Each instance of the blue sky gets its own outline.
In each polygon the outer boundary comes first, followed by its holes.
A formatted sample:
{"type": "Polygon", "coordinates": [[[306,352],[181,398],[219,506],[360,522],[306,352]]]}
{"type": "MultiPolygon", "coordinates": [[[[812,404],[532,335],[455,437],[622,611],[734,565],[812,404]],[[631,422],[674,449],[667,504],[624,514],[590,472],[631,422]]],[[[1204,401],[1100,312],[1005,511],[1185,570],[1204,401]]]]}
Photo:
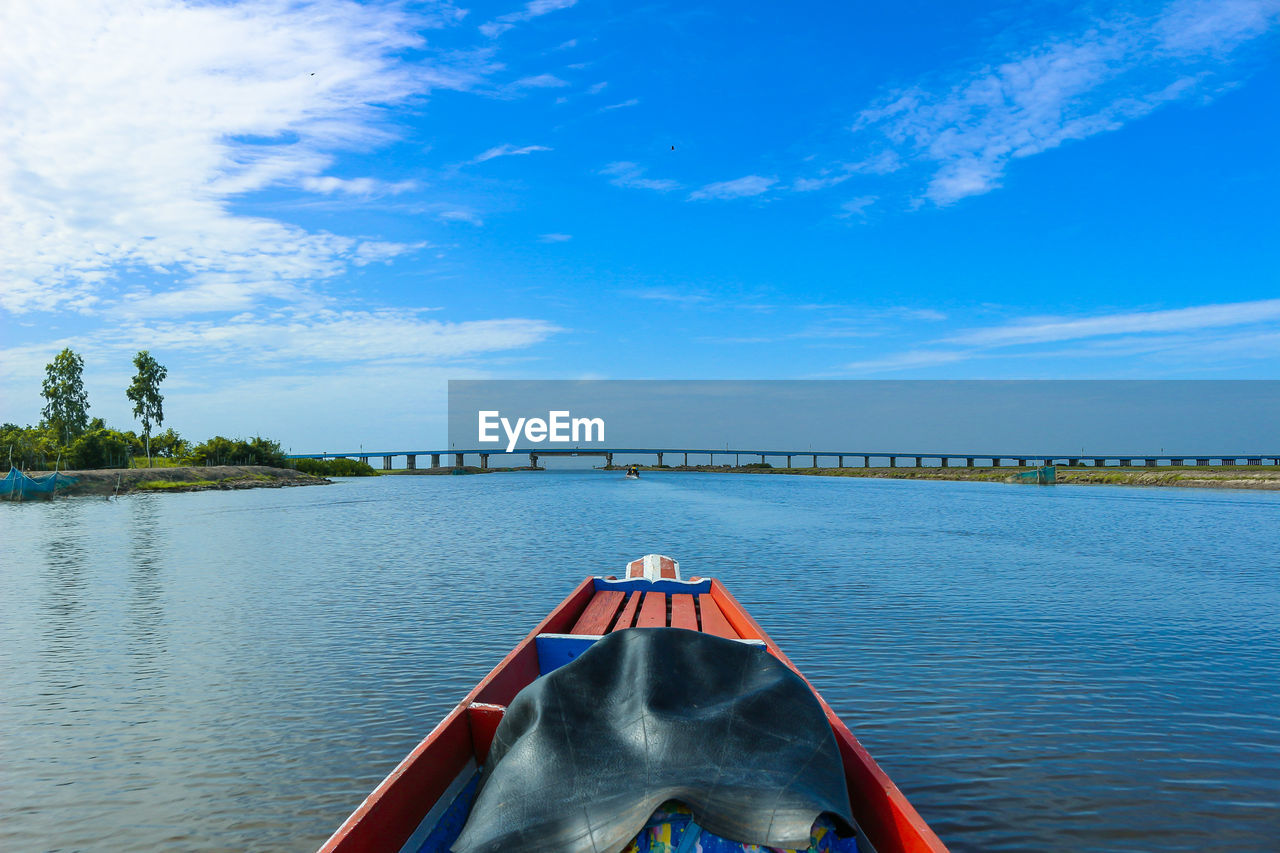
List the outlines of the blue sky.
{"type": "Polygon", "coordinates": [[[131,420],[124,394],[135,350],[148,347],[169,369],[165,422],[187,435],[267,433],[297,450],[443,443],[447,378],[1276,378],[1280,355],[1280,217],[1276,216],[1280,0],[1151,3],[635,4],[579,0],[465,4],[16,0],[0,8],[0,111],[0,421],[37,421],[42,368],[63,345],[85,354],[92,412],[122,426],[131,420]]]}

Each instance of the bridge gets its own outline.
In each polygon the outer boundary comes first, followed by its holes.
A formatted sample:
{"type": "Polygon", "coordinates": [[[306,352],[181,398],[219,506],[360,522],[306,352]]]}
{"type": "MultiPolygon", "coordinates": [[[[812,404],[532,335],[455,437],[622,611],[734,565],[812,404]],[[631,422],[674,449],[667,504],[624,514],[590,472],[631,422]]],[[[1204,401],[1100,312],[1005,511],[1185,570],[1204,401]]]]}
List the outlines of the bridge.
{"type": "Polygon", "coordinates": [[[724,465],[731,456],[734,467],[752,463],[786,460],[785,468],[793,468],[793,459],[808,460],[811,464],[805,467],[888,467],[1020,467],[1050,465],[1069,467],[1119,467],[1280,465],[1280,454],[1208,454],[1186,455],[1081,454],[989,453],[945,453],[737,449],[575,448],[534,449],[522,448],[510,452],[486,448],[474,449],[331,452],[288,455],[289,459],[325,459],[348,458],[364,462],[381,457],[383,470],[392,470],[392,459],[405,456],[405,468],[415,470],[419,457],[429,458],[431,468],[441,468],[441,459],[453,461],[445,467],[465,467],[466,456],[475,457],[481,469],[489,469],[491,457],[528,456],[529,467],[538,468],[539,459],[545,457],[603,457],[606,466],[612,466],[614,456],[653,456],[660,467],[667,458],[680,460],[680,465],[688,466],[691,455],[696,465],[716,466],[718,456],[724,465]],[[884,460],[885,465],[872,465],[873,461],[884,460]],[[819,466],[819,458],[829,463],[819,466]],[[846,465],[846,459],[856,464],[846,465]]]}

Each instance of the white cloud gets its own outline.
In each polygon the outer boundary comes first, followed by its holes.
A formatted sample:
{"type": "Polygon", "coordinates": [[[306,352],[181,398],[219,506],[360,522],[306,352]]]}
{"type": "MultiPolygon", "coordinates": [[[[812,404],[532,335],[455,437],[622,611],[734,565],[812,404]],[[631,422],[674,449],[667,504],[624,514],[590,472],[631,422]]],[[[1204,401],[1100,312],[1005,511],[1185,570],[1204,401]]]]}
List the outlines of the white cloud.
{"type": "Polygon", "coordinates": [[[504,144],[490,148],[468,162],[476,164],[500,157],[507,156],[519,156],[539,152],[552,151],[550,147],[539,145],[528,145],[519,147],[509,144],[504,144]]]}
{"type": "Polygon", "coordinates": [[[971,330],[936,340],[919,348],[847,365],[845,369],[856,372],[876,372],[948,364],[976,358],[1034,359],[1123,358],[1158,356],[1164,369],[1173,363],[1195,366],[1198,370],[1212,370],[1215,364],[1233,360],[1280,359],[1280,336],[1273,330],[1280,317],[1280,299],[1274,299],[1156,311],[1116,313],[1082,318],[1041,317],[1027,318],[1008,324],[971,330]],[[1065,343],[1069,346],[1047,349],[1040,345],[1065,343]]]}
{"type": "Polygon", "coordinates": [[[878,200],[876,196],[861,196],[848,200],[841,205],[841,213],[836,215],[840,218],[859,217],[865,219],[865,211],[878,200]]]}
{"type": "Polygon", "coordinates": [[[687,305],[705,304],[711,301],[711,297],[703,293],[678,291],[670,288],[659,288],[655,287],[623,291],[621,295],[654,301],[668,302],[687,305]]]}
{"type": "MultiPolygon", "coordinates": [[[[491,38],[495,38],[510,30],[519,23],[525,22],[549,13],[569,8],[577,4],[577,0],[531,0],[521,10],[500,16],[493,21],[487,22],[479,27],[480,31],[485,35],[491,38]]],[[[570,46],[569,41],[560,47],[570,46]]]]}
{"type": "Polygon", "coordinates": [[[0,5],[0,27],[6,46],[0,54],[0,97],[6,116],[0,128],[0,307],[12,312],[99,304],[111,298],[117,275],[125,271],[232,280],[245,301],[341,273],[360,254],[362,241],[232,211],[238,197],[270,187],[308,185],[320,193],[372,189],[375,185],[322,176],[338,150],[367,147],[390,139],[377,110],[440,86],[467,88],[479,81],[478,73],[462,66],[404,64],[395,57],[400,50],[423,48],[420,30],[458,17],[450,6],[434,18],[407,13],[401,5],[368,6],[353,2],[194,4],[165,0],[11,0],[0,5]]]}
{"type": "Polygon", "coordinates": [[[586,94],[591,95],[595,95],[603,92],[608,85],[607,81],[603,81],[592,85],[586,90],[586,94]]]}
{"type": "Polygon", "coordinates": [[[719,199],[732,199],[756,196],[765,193],[777,182],[776,178],[765,177],[757,175],[749,175],[741,178],[706,185],[692,192],[689,197],[690,200],[719,199]]]}
{"type": "Polygon", "coordinates": [[[611,183],[617,186],[625,188],[637,188],[665,192],[680,189],[680,184],[674,180],[666,179],[652,179],[643,177],[645,170],[636,163],[628,161],[617,161],[606,165],[598,173],[609,178],[611,183]]]}
{"type": "Polygon", "coordinates": [[[915,350],[906,352],[844,364],[844,370],[857,373],[874,373],[917,368],[938,366],[965,360],[970,357],[970,353],[962,352],[925,350],[915,350]]]}
{"type": "Polygon", "coordinates": [[[510,84],[510,89],[551,88],[560,88],[568,86],[568,82],[552,74],[546,73],[521,78],[510,84]]]}
{"type": "Polygon", "coordinates": [[[539,240],[544,243],[559,243],[571,241],[573,235],[561,233],[548,233],[540,235],[539,240]]]}
{"type": "Polygon", "coordinates": [[[897,155],[931,171],[924,195],[939,206],[998,187],[1011,161],[1121,127],[1167,103],[1194,97],[1208,98],[1221,88],[1234,50],[1272,29],[1280,18],[1280,4],[1273,0],[1177,0],[1152,18],[1128,16],[1097,21],[1075,36],[1050,39],[995,62],[957,73],[937,82],[922,83],[895,91],[860,114],[853,128],[859,135],[878,137],[891,148],[879,156],[897,155]]]}
{"type": "Polygon", "coordinates": [[[367,177],[347,179],[330,176],[307,176],[302,181],[302,187],[309,191],[325,194],[339,193],[354,196],[393,195],[416,189],[416,182],[409,180],[394,182],[389,182],[367,177]]]}
{"type": "Polygon", "coordinates": [[[641,101],[637,98],[632,98],[625,101],[607,105],[600,109],[604,111],[608,111],[627,108],[638,105],[641,101]]]}
{"type": "Polygon", "coordinates": [[[998,347],[1055,342],[1118,335],[1182,331],[1275,322],[1280,319],[1280,299],[1211,305],[1159,311],[1121,313],[1076,319],[1056,318],[1033,318],[1002,326],[974,330],[946,339],[946,343],[985,347],[998,347]]]}

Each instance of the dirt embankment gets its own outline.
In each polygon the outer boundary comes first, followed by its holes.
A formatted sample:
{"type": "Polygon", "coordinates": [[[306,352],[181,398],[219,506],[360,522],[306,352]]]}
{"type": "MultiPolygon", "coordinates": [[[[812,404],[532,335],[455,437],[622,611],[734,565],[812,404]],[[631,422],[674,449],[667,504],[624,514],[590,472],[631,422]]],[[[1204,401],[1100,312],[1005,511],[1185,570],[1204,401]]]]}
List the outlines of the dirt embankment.
{"type": "MultiPolygon", "coordinates": [[[[1239,466],[1136,468],[1070,468],[1059,466],[1056,470],[1057,484],[1077,484],[1280,490],[1280,466],[1239,466]]],[[[717,466],[676,466],[660,469],[642,465],[641,471],[664,470],[719,473],[779,474],[873,478],[966,481],[1007,482],[1018,472],[1030,471],[1034,468],[885,467],[881,468],[760,468],[717,466]]]]}
{"type": "Polygon", "coordinates": [[[259,466],[211,466],[126,469],[105,469],[61,472],[68,476],[76,478],[76,482],[64,490],[60,488],[58,492],[69,496],[102,495],[125,494],[141,492],[183,492],[316,485],[330,484],[330,480],[288,469],[259,466]]]}

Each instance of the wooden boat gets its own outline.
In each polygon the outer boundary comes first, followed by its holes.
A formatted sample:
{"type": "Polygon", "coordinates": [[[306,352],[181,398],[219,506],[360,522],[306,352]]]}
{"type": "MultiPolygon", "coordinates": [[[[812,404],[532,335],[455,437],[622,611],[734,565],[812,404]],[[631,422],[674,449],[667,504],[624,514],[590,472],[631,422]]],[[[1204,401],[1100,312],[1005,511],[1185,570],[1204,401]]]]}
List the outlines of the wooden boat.
{"type": "MultiPolygon", "coordinates": [[[[507,707],[527,685],[573,660],[601,639],[630,628],[669,628],[696,631],[760,647],[799,676],[793,664],[720,582],[707,578],[682,579],[678,564],[667,556],[650,555],[629,563],[623,577],[588,577],[542,620],[401,762],[356,809],[319,850],[323,853],[443,853],[459,834],[494,737],[507,707]]],[[[804,681],[819,705],[838,747],[858,851],[877,853],[944,853],[947,849],[876,762],[815,690],[804,681]]]]}

